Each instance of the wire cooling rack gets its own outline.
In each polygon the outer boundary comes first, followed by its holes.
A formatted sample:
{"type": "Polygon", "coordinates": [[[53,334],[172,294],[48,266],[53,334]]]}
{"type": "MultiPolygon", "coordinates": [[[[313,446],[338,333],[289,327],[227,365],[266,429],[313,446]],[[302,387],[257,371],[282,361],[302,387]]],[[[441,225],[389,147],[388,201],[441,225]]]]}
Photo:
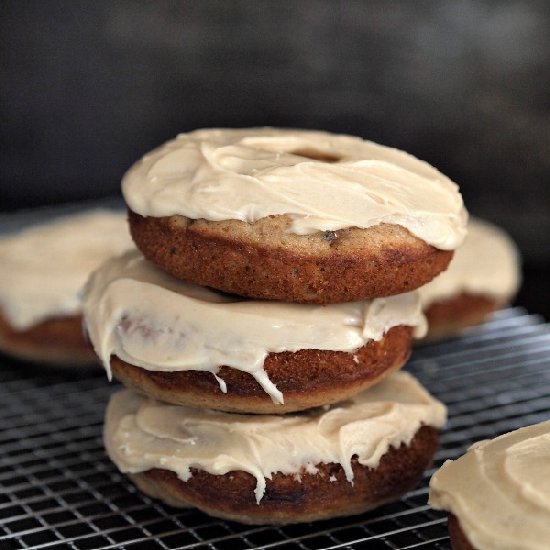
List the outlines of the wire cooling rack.
{"type": "Polygon", "coordinates": [[[0,548],[93,549],[98,548],[149,549],[208,548],[213,550],[262,548],[285,549],[449,549],[445,516],[427,507],[427,485],[430,475],[445,459],[456,457],[475,441],[550,418],[550,326],[519,309],[508,309],[496,315],[493,320],[457,339],[416,349],[407,368],[418,376],[431,392],[448,405],[451,420],[442,433],[441,446],[432,469],[427,472],[420,486],[397,502],[359,516],[294,526],[244,526],[211,518],[195,510],[174,510],[140,494],[115,468],[105,456],[101,438],[103,414],[109,395],[119,387],[115,384],[108,384],[102,372],[49,371],[3,358],[0,362],[0,548]]]}

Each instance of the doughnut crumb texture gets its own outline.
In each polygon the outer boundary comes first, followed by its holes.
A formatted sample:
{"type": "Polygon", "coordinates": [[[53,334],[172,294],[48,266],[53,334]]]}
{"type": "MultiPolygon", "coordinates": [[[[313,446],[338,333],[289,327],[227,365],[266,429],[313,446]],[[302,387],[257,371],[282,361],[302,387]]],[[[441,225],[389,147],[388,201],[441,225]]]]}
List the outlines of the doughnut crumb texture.
{"type": "Polygon", "coordinates": [[[152,371],[131,364],[115,356],[111,356],[110,367],[113,375],[126,386],[146,395],[170,404],[216,409],[227,412],[255,414],[283,414],[335,403],[346,399],[378,383],[387,376],[401,368],[410,356],[411,327],[393,327],[380,342],[372,341],[353,353],[319,350],[274,353],[267,356],[263,367],[268,377],[284,397],[284,402],[276,403],[250,374],[227,366],[220,367],[216,374],[194,370],[178,371],[152,371]]]}
{"type": "Polygon", "coordinates": [[[234,220],[215,222],[204,220],[193,220],[179,216],[161,218],[143,217],[130,211],[129,216],[131,234],[137,246],[148,260],[175,277],[230,293],[248,297],[302,303],[328,304],[363,300],[409,292],[425,284],[447,268],[454,252],[436,249],[415,237],[402,227],[384,224],[367,229],[352,228],[306,235],[294,235],[286,232],[291,220],[286,216],[273,216],[251,223],[234,220]]]}

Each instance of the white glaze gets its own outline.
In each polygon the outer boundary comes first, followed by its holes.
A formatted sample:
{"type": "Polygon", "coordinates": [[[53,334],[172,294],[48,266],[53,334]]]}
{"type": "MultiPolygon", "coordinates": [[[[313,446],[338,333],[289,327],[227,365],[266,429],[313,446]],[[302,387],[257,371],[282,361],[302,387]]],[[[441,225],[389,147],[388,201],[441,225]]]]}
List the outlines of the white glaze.
{"type": "Polygon", "coordinates": [[[126,202],[133,211],[141,215],[159,217],[179,214],[193,219],[222,220],[234,219],[249,222],[271,215],[289,214],[293,221],[290,231],[301,234],[352,227],[366,228],[384,223],[401,225],[418,237],[439,249],[456,249],[464,240],[467,215],[457,185],[428,164],[406,153],[354,137],[313,131],[266,128],[245,129],[206,129],[182,134],[146,155],[129,170],[123,178],[122,189],[126,202]],[[291,153],[305,148],[337,156],[340,160],[331,164],[291,153]]]}
{"type": "Polygon", "coordinates": [[[433,475],[430,485],[430,506],[452,512],[458,519],[462,530],[474,548],[478,550],[540,550],[548,548],[550,537],[550,420],[539,424],[522,428],[491,440],[482,441],[472,446],[466,454],[454,461],[446,461],[440,470],[433,475]]]}

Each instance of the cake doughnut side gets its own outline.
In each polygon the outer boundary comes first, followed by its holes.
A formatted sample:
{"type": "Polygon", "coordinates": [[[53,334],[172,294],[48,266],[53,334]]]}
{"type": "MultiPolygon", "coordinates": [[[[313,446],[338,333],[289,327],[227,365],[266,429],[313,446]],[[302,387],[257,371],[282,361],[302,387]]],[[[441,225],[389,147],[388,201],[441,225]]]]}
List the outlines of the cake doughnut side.
{"type": "Polygon", "coordinates": [[[465,329],[479,325],[486,321],[490,315],[506,305],[505,301],[491,296],[464,292],[460,292],[454,295],[428,305],[424,311],[429,327],[428,332],[424,338],[418,340],[417,344],[431,343],[457,336],[465,329]]]}
{"type": "Polygon", "coordinates": [[[476,550],[468,540],[465,535],[456,516],[449,514],[448,519],[448,528],[452,546],[452,550],[476,550]]]}
{"type": "Polygon", "coordinates": [[[126,386],[167,403],[217,409],[229,412],[264,414],[282,414],[334,403],[348,398],[372,386],[404,365],[410,355],[411,327],[392,327],[380,341],[372,341],[352,353],[323,350],[305,350],[269,354],[264,361],[263,367],[269,379],[284,396],[284,403],[275,403],[251,374],[226,366],[219,367],[216,379],[211,373],[191,370],[166,372],[149,370],[132,365],[115,356],[111,356],[110,365],[113,375],[126,386]],[[221,389],[218,379],[223,380],[225,391],[221,389]]]}
{"type": "Polygon", "coordinates": [[[329,304],[368,299],[411,291],[430,281],[438,274],[446,269],[453,256],[453,251],[439,250],[414,236],[402,227],[385,224],[366,229],[352,228],[306,235],[293,235],[286,232],[291,222],[287,216],[275,216],[248,223],[237,220],[222,221],[194,220],[180,216],[158,218],[141,216],[129,211],[130,230],[134,241],[146,258],[174,276],[226,292],[251,297],[305,303],[329,304]]]}

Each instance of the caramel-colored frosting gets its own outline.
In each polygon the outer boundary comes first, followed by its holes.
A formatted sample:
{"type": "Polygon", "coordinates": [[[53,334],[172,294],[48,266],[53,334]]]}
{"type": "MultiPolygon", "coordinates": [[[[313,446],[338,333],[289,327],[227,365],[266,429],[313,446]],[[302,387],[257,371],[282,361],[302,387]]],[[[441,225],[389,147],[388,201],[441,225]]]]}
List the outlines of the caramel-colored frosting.
{"type": "Polygon", "coordinates": [[[151,371],[174,371],[187,370],[210,371],[215,375],[223,392],[226,386],[217,374],[221,366],[228,366],[250,373],[276,403],[284,403],[283,395],[270,380],[262,366],[268,353],[293,352],[303,349],[315,349],[353,352],[372,340],[380,340],[391,327],[401,325],[416,327],[419,337],[425,333],[426,324],[416,292],[365,302],[325,305],[309,305],[251,300],[228,295],[176,279],[153,266],[135,250],[106,262],[90,279],[85,292],[84,313],[90,340],[108,372],[112,354],[129,363],[151,371]]]}
{"type": "Polygon", "coordinates": [[[13,327],[23,330],[53,316],[73,315],[81,311],[80,291],[91,272],[112,255],[118,254],[132,246],[126,220],[126,213],[95,209],[82,213],[62,217],[48,223],[34,226],[19,233],[0,239],[0,305],[3,314],[13,327]]]}
{"type": "Polygon", "coordinates": [[[424,309],[431,304],[446,300],[461,293],[473,294],[493,297],[503,304],[510,300],[517,291],[521,279],[519,256],[517,249],[513,241],[503,230],[492,224],[478,219],[470,218],[468,225],[468,234],[462,246],[456,250],[452,261],[448,269],[439,275],[429,283],[418,289],[424,309]]]}
{"type": "Polygon", "coordinates": [[[384,223],[404,226],[415,236],[440,249],[456,249],[464,239],[467,215],[457,185],[425,162],[403,152],[352,136],[330,134],[325,132],[267,128],[246,129],[204,129],[181,135],[146,155],[127,172],[122,181],[123,194],[129,207],[138,214],[157,217],[180,215],[193,219],[254,221],[270,215],[288,215],[292,218],[291,233],[302,234],[353,227],[366,228],[384,223]]]}
{"type": "Polygon", "coordinates": [[[351,460],[355,455],[361,465],[376,469],[382,456],[392,447],[408,444],[422,425],[440,427],[446,422],[446,407],[436,400],[408,373],[398,372],[346,402],[297,415],[240,415],[166,404],[139,395],[129,390],[123,390],[112,397],[107,410],[104,431],[104,439],[108,455],[123,473],[137,473],[157,468],[173,471],[185,482],[192,476],[191,467],[219,476],[232,471],[245,471],[254,476],[257,482],[255,494],[258,503],[263,497],[267,479],[277,472],[299,476],[301,472],[316,473],[318,463],[334,463],[342,465],[349,483],[353,482],[351,460]]]}
{"type": "Polygon", "coordinates": [[[522,428],[493,439],[480,442],[472,446],[466,454],[454,461],[447,460],[431,479],[429,504],[435,508],[448,511],[457,516],[464,534],[476,550],[540,550],[548,548],[550,543],[550,420],[542,423],[522,428]]]}

